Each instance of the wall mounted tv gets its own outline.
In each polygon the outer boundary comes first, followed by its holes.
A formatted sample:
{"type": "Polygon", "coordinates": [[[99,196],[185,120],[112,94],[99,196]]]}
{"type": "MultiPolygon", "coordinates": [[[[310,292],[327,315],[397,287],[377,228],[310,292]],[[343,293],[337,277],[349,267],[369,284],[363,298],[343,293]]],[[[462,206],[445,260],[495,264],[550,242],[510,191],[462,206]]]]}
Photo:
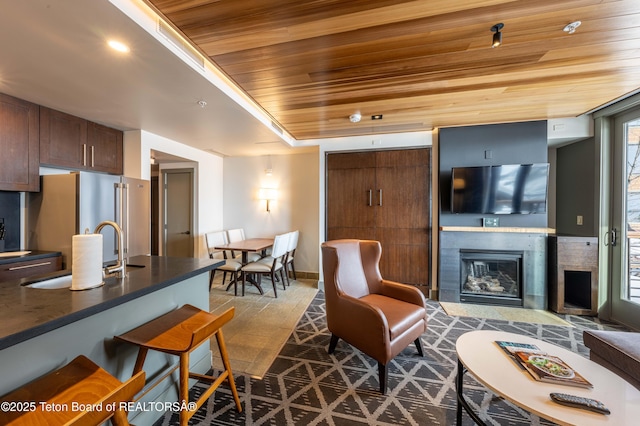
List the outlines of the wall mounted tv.
{"type": "Polygon", "coordinates": [[[496,214],[536,214],[547,213],[547,196],[549,165],[545,163],[533,164],[503,165],[471,167],[458,167],[452,168],[451,194],[451,213],[496,214]]]}

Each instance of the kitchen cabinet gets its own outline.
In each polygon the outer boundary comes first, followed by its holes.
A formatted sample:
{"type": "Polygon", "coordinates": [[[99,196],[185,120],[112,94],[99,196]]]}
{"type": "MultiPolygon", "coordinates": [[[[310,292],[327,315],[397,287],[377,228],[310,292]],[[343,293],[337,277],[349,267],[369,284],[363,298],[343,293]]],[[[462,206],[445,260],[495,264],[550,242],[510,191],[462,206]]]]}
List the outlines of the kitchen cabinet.
{"type": "Polygon", "coordinates": [[[123,135],[121,131],[97,124],[72,115],[40,106],[40,164],[80,170],[86,170],[118,174],[122,174],[123,168],[123,135]]]}
{"type": "Polygon", "coordinates": [[[346,238],[369,239],[380,241],[382,246],[381,273],[387,279],[420,286],[428,286],[430,279],[431,213],[431,150],[427,148],[415,149],[374,151],[347,153],[333,153],[327,155],[327,190],[326,194],[327,240],[346,238]]]}
{"type": "Polygon", "coordinates": [[[39,190],[39,150],[38,146],[39,124],[39,111],[37,105],[0,93],[0,146],[3,150],[0,154],[0,190],[17,191],[26,191],[35,192],[39,190]]]}
{"type": "Polygon", "coordinates": [[[60,252],[53,253],[49,256],[45,256],[41,255],[32,257],[26,256],[17,257],[15,261],[0,263],[0,282],[20,279],[26,277],[38,275],[50,272],[58,271],[62,269],[62,257],[60,252]]]}

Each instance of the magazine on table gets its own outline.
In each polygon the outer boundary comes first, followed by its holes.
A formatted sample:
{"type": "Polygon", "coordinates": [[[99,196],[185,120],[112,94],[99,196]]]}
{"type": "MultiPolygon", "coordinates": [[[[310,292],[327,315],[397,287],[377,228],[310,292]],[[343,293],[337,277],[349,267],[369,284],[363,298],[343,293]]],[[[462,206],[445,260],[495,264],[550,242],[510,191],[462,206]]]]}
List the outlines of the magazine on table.
{"type": "Polygon", "coordinates": [[[545,354],[540,348],[533,344],[529,344],[516,342],[504,341],[496,341],[496,343],[513,361],[517,366],[523,370],[527,370],[518,360],[515,355],[516,352],[523,352],[541,354],[545,354]]]}
{"type": "Polygon", "coordinates": [[[560,384],[585,388],[592,388],[593,386],[590,382],[572,368],[560,358],[552,355],[518,351],[515,354],[516,358],[521,364],[531,375],[535,379],[539,381],[556,384],[560,384]]]}

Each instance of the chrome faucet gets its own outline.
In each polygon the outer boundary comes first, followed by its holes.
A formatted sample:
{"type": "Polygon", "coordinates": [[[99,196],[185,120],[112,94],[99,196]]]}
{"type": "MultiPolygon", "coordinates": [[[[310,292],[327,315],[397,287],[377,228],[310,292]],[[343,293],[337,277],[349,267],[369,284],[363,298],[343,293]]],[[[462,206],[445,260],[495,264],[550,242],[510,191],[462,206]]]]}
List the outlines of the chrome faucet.
{"type": "Polygon", "coordinates": [[[118,249],[117,258],[117,262],[115,265],[109,266],[104,267],[103,274],[105,276],[115,275],[115,277],[119,278],[123,278],[125,275],[125,264],[123,260],[124,247],[123,242],[123,233],[119,225],[112,221],[103,221],[96,227],[94,233],[96,234],[100,233],[103,228],[107,225],[109,225],[113,227],[116,233],[116,240],[118,249]]]}

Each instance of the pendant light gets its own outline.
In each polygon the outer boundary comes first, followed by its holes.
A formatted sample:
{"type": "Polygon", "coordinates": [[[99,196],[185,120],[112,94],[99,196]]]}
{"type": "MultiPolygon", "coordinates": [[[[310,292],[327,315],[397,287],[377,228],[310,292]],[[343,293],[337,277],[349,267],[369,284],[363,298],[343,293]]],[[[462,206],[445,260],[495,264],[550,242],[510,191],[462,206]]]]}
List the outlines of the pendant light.
{"type": "Polygon", "coordinates": [[[494,32],[492,43],[492,48],[499,47],[502,43],[502,33],[500,32],[504,25],[503,23],[499,23],[490,28],[492,32],[494,32]]]}

